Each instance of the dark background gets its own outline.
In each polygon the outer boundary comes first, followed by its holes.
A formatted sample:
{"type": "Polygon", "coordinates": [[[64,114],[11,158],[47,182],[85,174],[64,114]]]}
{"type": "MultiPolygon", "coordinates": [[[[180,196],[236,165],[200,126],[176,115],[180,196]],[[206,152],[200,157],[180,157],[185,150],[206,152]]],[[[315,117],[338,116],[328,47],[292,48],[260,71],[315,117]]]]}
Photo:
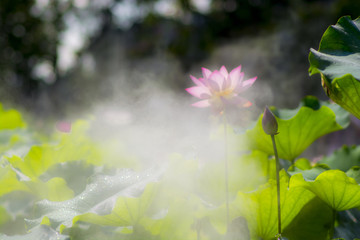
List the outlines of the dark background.
{"type": "Polygon", "coordinates": [[[0,8],[0,101],[10,106],[22,108],[40,117],[55,116],[65,116],[75,110],[87,111],[98,101],[105,101],[111,99],[121,100],[130,94],[135,97],[140,93],[136,90],[144,83],[152,82],[185,95],[183,89],[191,84],[188,75],[199,76],[201,66],[216,69],[225,64],[230,69],[241,64],[248,76],[258,76],[257,91],[253,93],[256,104],[260,107],[265,104],[275,105],[279,107],[295,107],[304,95],[315,95],[326,100],[321,88],[319,76],[309,78],[307,57],[310,47],[317,48],[323,33],[329,25],[335,24],[338,18],[344,15],[349,15],[356,19],[360,12],[360,2],[356,0],[197,0],[111,0],[101,1],[79,0],[68,1],[56,0],[1,0],[0,8]],[[199,7],[200,2],[208,2],[209,6],[199,7]],[[128,94],[121,94],[124,89],[128,94]]]}

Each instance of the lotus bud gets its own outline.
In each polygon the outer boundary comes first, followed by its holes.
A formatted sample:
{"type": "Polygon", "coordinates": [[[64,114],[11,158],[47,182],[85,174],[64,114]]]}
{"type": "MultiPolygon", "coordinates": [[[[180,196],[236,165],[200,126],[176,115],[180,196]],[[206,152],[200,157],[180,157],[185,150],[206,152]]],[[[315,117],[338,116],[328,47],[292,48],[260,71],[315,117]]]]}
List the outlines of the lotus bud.
{"type": "Polygon", "coordinates": [[[278,134],[278,125],[275,117],[271,111],[270,111],[268,107],[266,107],[264,111],[264,112],[262,120],[262,126],[265,133],[269,135],[274,135],[278,134]]]}

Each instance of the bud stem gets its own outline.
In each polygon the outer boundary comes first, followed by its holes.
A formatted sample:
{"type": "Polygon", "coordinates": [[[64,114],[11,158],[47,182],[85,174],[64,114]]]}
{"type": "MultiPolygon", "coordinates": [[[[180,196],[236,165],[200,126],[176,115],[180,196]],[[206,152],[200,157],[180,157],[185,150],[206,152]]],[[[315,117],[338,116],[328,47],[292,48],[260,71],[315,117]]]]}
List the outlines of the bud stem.
{"type": "Polygon", "coordinates": [[[281,213],[280,196],[280,181],[279,177],[280,165],[278,156],[277,149],[275,141],[275,135],[271,135],[272,142],[274,150],[275,159],[276,161],[276,172],[277,190],[277,196],[278,214],[278,239],[282,239],[281,236],[281,213]]]}

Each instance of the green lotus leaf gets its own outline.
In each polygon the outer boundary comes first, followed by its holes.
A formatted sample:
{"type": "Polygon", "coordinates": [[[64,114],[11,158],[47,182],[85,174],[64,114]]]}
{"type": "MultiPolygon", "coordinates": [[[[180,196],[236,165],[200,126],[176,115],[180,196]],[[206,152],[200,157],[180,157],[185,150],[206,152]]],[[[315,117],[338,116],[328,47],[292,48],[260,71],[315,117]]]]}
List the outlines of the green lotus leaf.
{"type": "Polygon", "coordinates": [[[142,220],[146,221],[146,213],[153,200],[156,193],[156,186],[153,184],[148,184],[145,189],[141,196],[137,198],[133,197],[120,197],[116,199],[115,205],[110,214],[104,215],[98,215],[94,213],[86,213],[82,215],[77,216],[73,219],[73,223],[79,221],[102,225],[114,226],[137,227],[137,225],[140,225],[142,220]]]}
{"type": "Polygon", "coordinates": [[[13,109],[9,110],[3,110],[2,104],[0,102],[0,120],[1,118],[0,125],[0,130],[7,130],[26,127],[26,123],[23,120],[21,114],[17,111],[13,109]]]}
{"type": "Polygon", "coordinates": [[[99,166],[103,163],[99,148],[93,140],[88,134],[90,123],[82,120],[79,120],[72,124],[71,134],[66,134],[60,133],[55,135],[55,139],[57,139],[60,143],[53,148],[53,153],[48,157],[56,157],[58,162],[66,162],[70,161],[83,160],[90,164],[99,166]]]}
{"type": "Polygon", "coordinates": [[[196,239],[201,236],[201,239],[209,239],[197,234],[201,234],[202,227],[199,221],[199,217],[198,213],[203,210],[203,205],[202,200],[195,196],[188,196],[185,198],[174,198],[172,203],[169,207],[168,212],[164,218],[155,221],[151,224],[147,225],[148,230],[154,235],[158,236],[158,240],[166,240],[170,239],[175,240],[192,239],[196,239]]]}
{"type": "Polygon", "coordinates": [[[53,165],[57,163],[55,155],[51,158],[52,152],[53,154],[51,147],[39,146],[33,146],[23,160],[21,157],[15,155],[7,159],[14,168],[18,169],[23,174],[27,177],[31,179],[35,179],[45,172],[53,165]]]}
{"type": "Polygon", "coordinates": [[[325,171],[330,169],[330,167],[325,164],[317,163],[316,164],[312,166],[312,165],[308,159],[302,158],[300,159],[299,159],[292,165],[288,168],[288,172],[290,175],[294,175],[300,173],[301,173],[305,180],[315,180],[318,175],[325,171]]]}
{"type": "Polygon", "coordinates": [[[293,220],[284,230],[282,235],[292,240],[328,240],[328,233],[331,227],[332,209],[319,198],[316,197],[311,200],[303,207],[299,213],[293,220]]]}
{"type": "Polygon", "coordinates": [[[91,224],[88,226],[84,224],[87,227],[76,225],[63,231],[62,234],[71,236],[71,239],[82,240],[99,240],[103,239],[110,240],[115,240],[119,239],[124,240],[128,240],[128,238],[122,237],[115,233],[115,229],[113,228],[105,227],[98,225],[93,225],[91,224]]]}
{"type": "Polygon", "coordinates": [[[357,183],[360,183],[360,168],[359,166],[355,166],[351,168],[346,172],[346,174],[347,176],[355,179],[357,183]]]}
{"type": "Polygon", "coordinates": [[[289,175],[294,175],[301,172],[305,180],[315,180],[318,175],[327,170],[334,169],[338,169],[345,172],[348,176],[354,178],[360,184],[360,175],[359,171],[360,163],[360,146],[349,146],[345,145],[339,149],[335,151],[331,155],[324,157],[313,166],[311,166],[310,162],[305,163],[303,159],[301,163],[298,159],[288,170],[289,175]],[[305,169],[304,166],[310,166],[310,169],[305,169]]]}
{"type": "MultiPolygon", "coordinates": [[[[216,235],[219,237],[216,239],[220,239],[220,236],[227,238],[233,235],[243,236],[248,236],[250,235],[246,219],[239,214],[239,207],[235,204],[230,204],[229,218],[230,222],[228,227],[227,224],[226,204],[225,203],[220,206],[215,208],[202,208],[199,212],[199,217],[206,223],[204,220],[207,220],[211,224],[212,230],[212,235],[216,235]]],[[[208,228],[209,230],[209,225],[208,228]]],[[[244,238],[247,239],[249,238],[244,238]]]]}
{"type": "Polygon", "coordinates": [[[31,133],[25,129],[17,128],[19,129],[10,130],[6,130],[0,131],[0,156],[9,157],[10,157],[14,155],[23,156],[28,152],[32,145],[37,142],[36,136],[35,136],[31,133]]]}
{"type": "Polygon", "coordinates": [[[28,191],[28,188],[22,182],[18,180],[16,173],[9,167],[11,166],[5,166],[7,167],[0,168],[0,196],[1,196],[14,191],[28,191]]]}
{"type": "Polygon", "coordinates": [[[11,165],[27,177],[31,179],[36,179],[48,170],[48,169],[56,164],[73,161],[83,161],[89,164],[99,165],[102,161],[97,145],[85,134],[88,127],[87,121],[79,121],[74,124],[73,131],[69,134],[63,134],[57,135],[59,143],[51,145],[49,144],[44,144],[40,146],[32,146],[27,154],[23,158],[19,156],[15,155],[6,158],[11,164],[11,165]]]}
{"type": "Polygon", "coordinates": [[[297,174],[291,177],[290,188],[294,188],[299,187],[307,189],[312,192],[326,203],[333,209],[337,211],[342,211],[360,206],[360,187],[357,183],[353,178],[347,176],[343,171],[337,170],[329,170],[322,173],[313,181],[305,181],[301,174],[297,174]]]}
{"type": "Polygon", "coordinates": [[[71,239],[68,236],[62,235],[52,229],[48,226],[44,225],[40,225],[30,230],[30,232],[24,235],[20,235],[8,236],[5,235],[0,233],[0,239],[3,240],[67,240],[71,239]]]}
{"type": "Polygon", "coordinates": [[[197,160],[184,158],[181,154],[173,154],[169,158],[167,165],[166,172],[164,172],[161,183],[160,192],[161,198],[156,200],[159,204],[159,209],[172,203],[174,198],[181,197],[185,195],[191,195],[194,191],[195,187],[194,185],[198,182],[197,179],[199,172],[199,163],[197,160]]]}
{"type": "Polygon", "coordinates": [[[22,182],[28,187],[28,191],[35,195],[40,199],[47,199],[51,201],[64,201],[72,198],[74,194],[74,193],[71,189],[67,187],[67,184],[65,180],[61,178],[55,177],[46,182],[38,181],[40,180],[32,181],[28,181],[22,182]]]}
{"type": "Polygon", "coordinates": [[[4,207],[0,206],[0,226],[6,223],[11,220],[11,217],[7,211],[4,207]]]}
{"type": "Polygon", "coordinates": [[[114,208],[117,199],[122,196],[137,194],[140,191],[145,187],[147,183],[155,181],[159,176],[161,170],[149,172],[150,171],[139,174],[129,170],[124,169],[113,176],[100,176],[94,177],[92,182],[88,184],[85,190],[74,198],[64,201],[56,202],[47,200],[43,200],[37,203],[37,215],[40,216],[36,219],[26,220],[30,227],[38,225],[45,216],[50,220],[52,226],[58,229],[62,230],[73,225],[73,221],[77,220],[75,217],[89,213],[93,213],[99,215],[106,215],[111,213],[114,208]]]}
{"type": "Polygon", "coordinates": [[[0,196],[16,191],[20,191],[27,192],[34,195],[39,199],[48,199],[54,201],[60,201],[68,199],[73,197],[73,191],[67,187],[65,179],[59,178],[53,178],[46,182],[44,182],[38,179],[30,179],[18,171],[14,171],[10,166],[6,166],[0,169],[0,196]]]}
{"type": "Polygon", "coordinates": [[[62,234],[71,236],[71,239],[78,240],[100,240],[104,239],[109,240],[160,240],[157,236],[150,235],[152,234],[139,226],[136,228],[136,232],[129,228],[118,228],[93,224],[83,223],[81,225],[77,225],[65,230],[62,234]],[[129,230],[129,232],[126,231],[129,230]]]}
{"type": "MultiPolygon", "coordinates": [[[[236,200],[232,205],[232,211],[238,212],[239,216],[244,216],[247,220],[250,233],[253,238],[261,238],[265,240],[274,238],[277,233],[277,225],[278,221],[277,216],[277,189],[276,180],[270,179],[267,185],[254,192],[246,193],[239,192],[236,200]]],[[[283,169],[280,173],[280,192],[282,228],[285,229],[292,221],[306,204],[316,196],[313,193],[304,188],[288,188],[289,182],[289,178],[283,169]]]]}
{"type": "MultiPolygon", "coordinates": [[[[165,240],[172,239],[176,240],[189,239],[197,239],[197,227],[200,227],[201,212],[204,207],[204,200],[199,198],[195,193],[197,189],[195,185],[199,184],[198,180],[199,170],[199,162],[193,159],[187,159],[179,154],[173,154],[170,158],[167,169],[159,183],[158,194],[155,196],[154,203],[151,207],[151,209],[154,214],[163,213],[158,216],[156,221],[152,220],[142,224],[145,228],[160,240],[165,240]]],[[[209,239],[202,235],[200,239],[209,239]]]]}
{"type": "Polygon", "coordinates": [[[84,189],[88,182],[88,179],[96,173],[96,167],[90,165],[83,161],[75,161],[73,162],[68,162],[61,164],[57,164],[53,166],[47,171],[43,175],[39,176],[42,181],[48,181],[51,177],[56,176],[62,178],[66,181],[68,186],[73,190],[75,195],[81,193],[84,189]]]}
{"type": "Polygon", "coordinates": [[[333,100],[358,118],[360,118],[360,48],[360,19],[351,20],[350,16],[346,16],[339,19],[336,25],[330,26],[325,32],[322,37],[318,51],[311,49],[309,56],[310,67],[309,71],[311,75],[318,73],[321,73],[322,84],[328,96],[333,100]]]}
{"type": "Polygon", "coordinates": [[[289,166],[289,171],[292,167],[297,168],[303,170],[308,170],[312,169],[312,168],[311,164],[309,160],[305,158],[299,158],[301,159],[297,159],[295,163],[290,168],[289,166]]]}
{"type": "MultiPolygon", "coordinates": [[[[275,136],[279,157],[287,160],[292,161],[297,157],[310,145],[318,138],[324,135],[344,128],[348,126],[349,122],[348,114],[346,112],[336,105],[318,101],[315,97],[306,97],[297,109],[291,110],[280,110],[272,108],[278,123],[278,130],[279,134],[275,136]]],[[[270,136],[265,133],[262,128],[262,114],[256,123],[254,128],[246,131],[243,139],[243,144],[249,149],[253,150],[255,149],[260,150],[270,155],[273,155],[273,148],[270,136]]]]}
{"type": "Polygon", "coordinates": [[[300,173],[301,173],[304,179],[308,181],[315,180],[318,176],[319,175],[324,172],[330,169],[325,166],[319,165],[315,165],[314,167],[308,170],[302,170],[295,168],[291,171],[289,171],[287,172],[291,175],[294,175],[300,173]]]}
{"type": "Polygon", "coordinates": [[[334,152],[334,153],[329,156],[325,157],[318,162],[321,163],[325,164],[331,168],[332,169],[337,169],[341,170],[345,172],[349,170],[351,167],[356,166],[360,166],[360,146],[350,146],[344,145],[343,147],[335,151],[334,152]]]}

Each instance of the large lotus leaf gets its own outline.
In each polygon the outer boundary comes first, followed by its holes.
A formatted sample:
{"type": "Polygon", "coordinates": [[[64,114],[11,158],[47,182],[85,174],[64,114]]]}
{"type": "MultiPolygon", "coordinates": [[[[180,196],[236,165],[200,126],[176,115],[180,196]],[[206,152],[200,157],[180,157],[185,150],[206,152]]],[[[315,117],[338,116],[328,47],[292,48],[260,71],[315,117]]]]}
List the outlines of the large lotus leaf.
{"type": "Polygon", "coordinates": [[[323,87],[330,98],[357,117],[360,118],[360,54],[360,19],[352,20],[348,15],[339,19],[336,25],[330,26],[325,32],[320,42],[319,50],[317,51],[312,48],[309,57],[310,66],[309,71],[311,75],[318,73],[321,73],[323,87]]]}
{"type": "Polygon", "coordinates": [[[136,198],[134,197],[121,197],[117,198],[115,205],[111,213],[106,215],[98,215],[94,213],[86,213],[82,215],[77,216],[73,219],[73,223],[78,221],[87,222],[95,224],[113,226],[130,226],[134,227],[140,224],[144,217],[146,217],[146,213],[153,200],[156,193],[156,186],[153,184],[148,184],[145,189],[141,196],[136,198]]]}
{"type": "Polygon", "coordinates": [[[351,168],[346,172],[346,174],[347,176],[355,179],[357,183],[360,183],[360,168],[359,166],[355,166],[351,168]]]}
{"type": "MultiPolygon", "coordinates": [[[[28,231],[27,230],[25,226],[24,218],[27,214],[31,214],[31,204],[29,204],[25,201],[31,201],[31,198],[25,198],[24,201],[28,208],[24,208],[29,211],[24,211],[23,206],[19,206],[19,208],[14,210],[13,208],[8,205],[12,204],[13,203],[9,203],[10,199],[6,201],[4,201],[4,197],[2,197],[1,199],[0,216],[0,233],[5,234],[10,236],[18,234],[24,234],[28,231]]],[[[5,197],[6,199],[8,196],[5,197]]],[[[2,239],[1,236],[0,239],[2,239]]],[[[15,201],[17,200],[16,198],[15,201]]]]}
{"type": "Polygon", "coordinates": [[[60,143],[49,145],[51,144],[44,144],[40,146],[33,146],[23,158],[21,156],[15,155],[11,157],[8,157],[8,161],[12,164],[12,166],[20,170],[25,175],[31,179],[37,178],[45,172],[51,167],[56,164],[65,162],[81,160],[92,164],[99,165],[102,161],[97,145],[87,136],[86,132],[89,127],[88,123],[84,121],[79,121],[74,124],[71,134],[57,133],[54,138],[60,143]]]}
{"type": "Polygon", "coordinates": [[[68,199],[73,196],[73,191],[67,187],[66,182],[61,178],[53,178],[46,182],[38,181],[40,180],[30,181],[19,181],[18,176],[10,167],[0,168],[0,196],[12,192],[17,191],[21,191],[28,192],[36,196],[40,199],[48,199],[54,201],[60,201],[68,199]]]}
{"type": "Polygon", "coordinates": [[[12,109],[10,110],[3,110],[2,104],[0,102],[0,120],[1,118],[0,125],[0,130],[11,129],[22,128],[26,126],[26,124],[23,120],[21,114],[17,111],[12,109]]]}
{"type": "Polygon", "coordinates": [[[8,213],[6,209],[4,207],[0,206],[0,225],[2,225],[9,221],[11,218],[11,217],[8,213]]]}
{"type": "MultiPolygon", "coordinates": [[[[168,163],[167,169],[157,187],[157,193],[150,210],[153,216],[156,216],[157,220],[147,221],[143,226],[150,232],[160,240],[166,240],[171,239],[175,240],[190,239],[197,239],[196,223],[201,216],[200,216],[199,212],[203,209],[204,201],[195,195],[196,189],[194,185],[198,183],[197,178],[199,171],[199,161],[192,159],[187,159],[179,154],[173,154],[168,163]]],[[[201,239],[208,239],[201,235],[201,239]]]]}
{"type": "Polygon", "coordinates": [[[341,170],[345,172],[349,170],[351,167],[356,166],[360,166],[360,146],[350,146],[344,145],[343,147],[335,151],[334,152],[334,153],[329,156],[325,157],[318,162],[321,163],[325,164],[331,168],[332,169],[337,169],[341,170]]]}
{"type": "MultiPolygon", "coordinates": [[[[226,205],[225,203],[220,206],[215,208],[204,208],[199,211],[199,216],[203,219],[209,220],[210,225],[213,229],[212,235],[216,234],[220,236],[227,236],[231,235],[236,234],[240,236],[248,236],[250,235],[246,219],[239,214],[238,206],[233,206],[237,204],[230,203],[230,209],[229,214],[230,226],[227,226],[227,216],[226,205]]],[[[238,203],[237,200],[234,202],[238,203]]]]}
{"type": "Polygon", "coordinates": [[[33,146],[27,154],[22,158],[16,155],[8,157],[8,161],[17,169],[22,173],[31,179],[35,179],[47,171],[51,167],[56,164],[71,161],[82,160],[88,163],[98,164],[102,161],[96,146],[89,137],[84,136],[83,132],[79,133],[75,131],[70,134],[64,135],[59,144],[53,145],[49,145],[45,144],[40,146],[33,146]]]}
{"type": "Polygon", "coordinates": [[[24,181],[23,183],[28,187],[28,191],[35,195],[40,199],[47,199],[51,201],[62,201],[67,200],[72,198],[74,194],[72,190],[68,188],[65,180],[61,178],[55,177],[46,182],[38,181],[40,180],[32,181],[24,181]]]}
{"type": "MultiPolygon", "coordinates": [[[[250,232],[253,238],[273,239],[277,233],[277,225],[278,221],[277,216],[277,189],[276,180],[270,179],[268,184],[254,192],[248,193],[239,193],[236,200],[232,206],[232,211],[238,212],[239,216],[243,216],[247,219],[250,232]]],[[[284,229],[288,226],[301,210],[315,195],[311,192],[303,188],[294,188],[292,187],[288,188],[289,184],[289,178],[283,169],[280,173],[280,193],[282,229],[284,229]]]]}
{"type": "Polygon", "coordinates": [[[43,181],[47,181],[50,177],[56,176],[62,178],[66,181],[68,186],[73,190],[75,195],[81,193],[84,189],[88,182],[88,179],[96,173],[97,168],[82,161],[76,161],[72,162],[68,162],[65,164],[57,164],[53,166],[39,178],[43,181]]]}
{"type": "Polygon", "coordinates": [[[347,176],[343,171],[337,170],[329,170],[322,173],[313,181],[305,181],[301,174],[297,174],[291,177],[290,188],[294,188],[299,187],[304,188],[309,190],[315,194],[332,208],[337,211],[341,211],[354,208],[360,206],[360,187],[357,183],[353,178],[347,176]]]}
{"type": "Polygon", "coordinates": [[[0,239],[3,240],[67,240],[71,239],[68,236],[62,235],[45,225],[39,225],[31,230],[30,232],[24,235],[20,235],[8,236],[1,234],[0,235],[0,239]]]}
{"type": "Polygon", "coordinates": [[[312,167],[311,163],[308,159],[304,158],[299,158],[301,159],[297,159],[295,163],[293,164],[295,165],[290,166],[288,170],[292,170],[290,169],[295,168],[303,170],[310,170],[312,167]]]}
{"type": "Polygon", "coordinates": [[[31,179],[35,179],[45,172],[53,165],[57,163],[56,158],[56,154],[52,155],[53,152],[51,147],[41,146],[33,146],[23,160],[21,157],[15,155],[7,159],[14,168],[18,169],[23,174],[27,177],[31,179]]]}
{"type": "Polygon", "coordinates": [[[136,227],[136,231],[132,231],[131,233],[122,233],[129,228],[118,228],[106,226],[107,227],[94,224],[86,224],[82,223],[84,224],[74,226],[68,229],[61,234],[63,234],[71,236],[71,239],[78,240],[160,240],[156,236],[152,236],[149,232],[140,227],[136,227]]]}
{"type": "Polygon", "coordinates": [[[98,225],[92,225],[88,226],[84,224],[82,225],[76,225],[71,228],[67,229],[62,232],[62,234],[71,236],[71,239],[78,240],[99,240],[103,239],[110,240],[114,240],[118,239],[125,240],[125,238],[121,238],[117,236],[116,236],[117,238],[113,237],[118,234],[115,234],[115,229],[113,228],[105,227],[98,225]]]}
{"type": "Polygon", "coordinates": [[[73,219],[77,216],[89,213],[94,213],[100,215],[105,215],[110,214],[114,207],[117,199],[122,196],[131,196],[143,190],[146,184],[157,179],[160,173],[160,170],[154,171],[149,171],[139,174],[129,170],[124,169],[115,175],[111,176],[98,176],[89,184],[83,192],[72,199],[60,202],[55,202],[47,200],[43,200],[37,203],[37,206],[39,218],[27,221],[30,226],[38,225],[44,217],[48,218],[53,226],[61,230],[67,227],[71,227],[73,224],[73,219]]]}
{"type": "Polygon", "coordinates": [[[305,180],[315,180],[318,175],[325,171],[331,169],[325,164],[317,163],[313,165],[312,165],[308,159],[302,158],[300,159],[299,159],[292,165],[288,168],[288,172],[290,175],[294,175],[300,173],[301,173],[305,180]]]}
{"type": "Polygon", "coordinates": [[[295,168],[292,170],[287,172],[291,175],[294,175],[300,173],[301,173],[304,179],[308,181],[309,180],[315,180],[317,176],[329,169],[326,165],[315,165],[314,167],[308,170],[302,170],[295,168]]]}
{"type": "Polygon", "coordinates": [[[0,131],[0,156],[6,156],[10,157],[14,155],[23,156],[26,154],[33,145],[38,143],[37,138],[37,136],[36,136],[25,129],[19,128],[18,129],[10,130],[6,130],[0,131]]]}
{"type": "MultiPolygon", "coordinates": [[[[197,177],[199,173],[199,162],[193,159],[184,159],[180,154],[173,154],[168,165],[167,170],[164,174],[162,180],[159,184],[155,198],[151,207],[151,212],[155,215],[157,220],[147,221],[143,226],[160,240],[165,240],[172,239],[176,240],[189,239],[197,239],[197,231],[196,227],[200,217],[199,212],[203,209],[204,201],[194,194],[195,191],[194,184],[197,184],[197,177]]],[[[201,236],[201,239],[208,239],[204,236],[201,236]]]]}
{"type": "Polygon", "coordinates": [[[185,198],[175,198],[172,203],[169,207],[168,212],[164,218],[155,221],[147,226],[148,230],[154,235],[158,236],[160,240],[167,240],[172,239],[172,240],[195,239],[208,239],[201,235],[201,225],[197,224],[199,220],[199,212],[201,212],[203,208],[203,204],[201,200],[194,196],[188,196],[185,198]]]}
{"type": "Polygon", "coordinates": [[[328,239],[328,233],[331,227],[331,221],[333,212],[331,208],[320,199],[316,197],[311,200],[303,207],[299,213],[287,227],[283,230],[283,235],[289,239],[294,240],[324,240],[328,239]]]}
{"type": "Polygon", "coordinates": [[[27,191],[28,189],[22,182],[18,180],[16,173],[8,166],[5,166],[7,167],[0,168],[0,196],[1,196],[13,191],[27,191]]]}
{"type": "MultiPolygon", "coordinates": [[[[349,123],[347,112],[331,104],[320,102],[315,97],[306,97],[297,109],[293,110],[279,110],[272,108],[278,123],[278,130],[279,134],[275,136],[279,157],[287,160],[292,161],[297,157],[310,145],[318,138],[326,134],[345,128],[349,123]]],[[[262,127],[262,119],[263,115],[261,115],[258,120],[254,128],[246,131],[243,141],[247,148],[260,150],[271,155],[273,154],[273,148],[271,139],[269,135],[265,134],[262,127]]]]}
{"type": "Polygon", "coordinates": [[[79,120],[72,124],[71,133],[67,134],[59,133],[55,135],[55,139],[59,139],[59,144],[55,147],[53,149],[52,157],[56,156],[58,162],[65,162],[79,160],[83,160],[90,164],[98,165],[102,165],[102,160],[100,152],[97,145],[88,134],[90,127],[90,123],[86,121],[79,120]]]}
{"type": "Polygon", "coordinates": [[[331,155],[324,157],[314,165],[312,167],[311,164],[308,160],[302,159],[297,160],[288,170],[288,174],[294,175],[301,172],[305,180],[315,180],[318,175],[327,170],[332,169],[338,169],[344,171],[348,176],[354,178],[360,184],[360,174],[359,170],[360,164],[360,146],[349,146],[345,145],[339,149],[335,151],[331,155]],[[304,168],[305,165],[308,168],[304,168]]]}
{"type": "MultiPolygon", "coordinates": [[[[172,202],[175,197],[180,197],[186,194],[190,194],[194,192],[194,185],[197,181],[196,177],[197,177],[199,169],[199,163],[197,160],[184,158],[181,154],[173,154],[169,158],[171,159],[167,163],[167,167],[160,184],[161,185],[160,189],[163,193],[160,194],[165,201],[170,200],[167,202],[172,202]],[[169,199],[165,199],[165,196],[168,196],[169,199]]],[[[165,202],[162,207],[165,205],[169,205],[165,202]]]]}

